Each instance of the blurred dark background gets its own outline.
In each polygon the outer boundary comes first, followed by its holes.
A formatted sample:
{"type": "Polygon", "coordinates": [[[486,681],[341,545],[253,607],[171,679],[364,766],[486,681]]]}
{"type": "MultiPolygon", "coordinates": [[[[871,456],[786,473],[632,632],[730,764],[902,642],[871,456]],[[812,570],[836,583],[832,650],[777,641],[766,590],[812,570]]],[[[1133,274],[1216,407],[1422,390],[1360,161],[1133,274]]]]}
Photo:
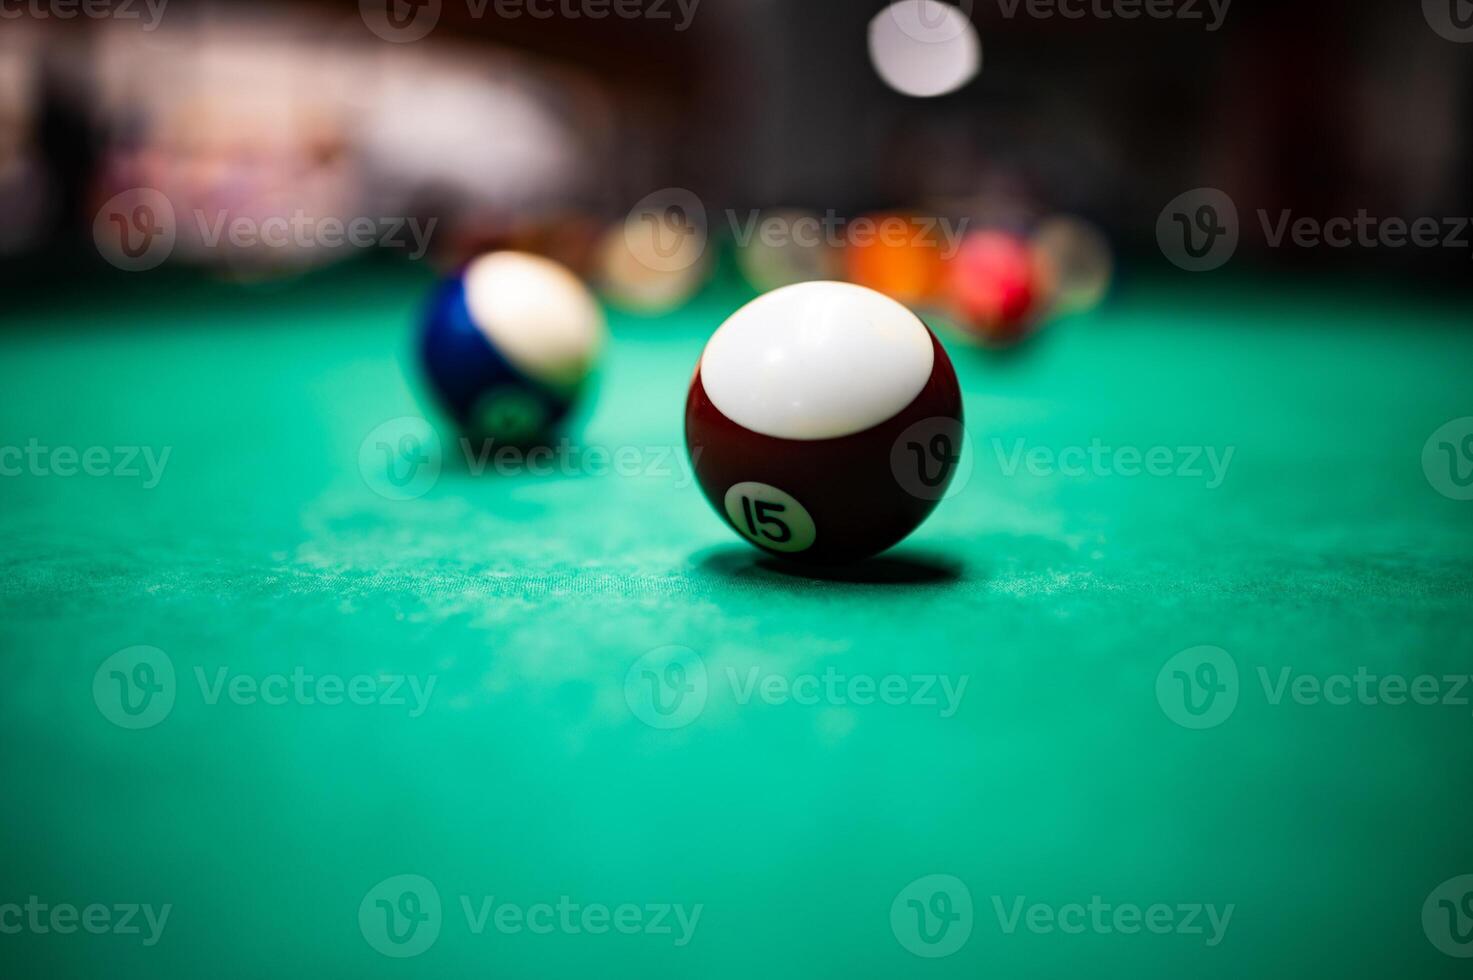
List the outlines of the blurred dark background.
{"type": "MultiPolygon", "coordinates": [[[[926,99],[904,94],[881,79],[866,39],[880,0],[707,0],[683,9],[673,1],[638,3],[639,16],[590,16],[600,6],[559,0],[515,17],[467,0],[443,0],[425,37],[400,43],[375,34],[373,3],[168,3],[158,11],[136,2],[132,15],[57,17],[15,7],[0,23],[0,257],[12,274],[60,253],[89,251],[93,216],[109,196],[131,186],[158,187],[178,205],[259,215],[289,212],[439,216],[438,251],[458,252],[525,228],[607,224],[657,187],[688,187],[715,213],[784,206],[854,215],[879,209],[1066,211],[1101,226],[1126,261],[1157,262],[1155,218],[1170,198],[1198,186],[1223,188],[1238,204],[1244,227],[1241,261],[1274,267],[1350,269],[1467,282],[1469,248],[1266,248],[1256,212],[1445,219],[1471,214],[1469,102],[1473,47],[1440,37],[1419,5],[1231,4],[1221,17],[1202,1],[1175,5],[1198,18],[1040,17],[1000,0],[962,4],[981,40],[981,71],[954,91],[926,99]]],[[[177,261],[251,262],[250,256],[209,254],[181,232],[177,261]]],[[[429,10],[390,0],[399,20],[429,10]]]]}

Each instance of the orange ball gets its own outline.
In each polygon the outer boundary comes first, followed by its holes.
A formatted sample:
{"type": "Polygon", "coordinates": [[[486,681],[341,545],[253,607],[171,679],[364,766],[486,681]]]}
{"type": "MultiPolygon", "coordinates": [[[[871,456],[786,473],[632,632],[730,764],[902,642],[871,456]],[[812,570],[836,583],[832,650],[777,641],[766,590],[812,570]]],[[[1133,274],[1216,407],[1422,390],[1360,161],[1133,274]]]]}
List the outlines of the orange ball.
{"type": "Polygon", "coordinates": [[[946,270],[934,222],[920,220],[914,215],[897,213],[873,216],[857,221],[850,231],[850,240],[843,252],[846,277],[849,281],[876,290],[908,306],[921,306],[935,303],[944,293],[946,270]],[[859,222],[872,222],[871,228],[859,222]]]}

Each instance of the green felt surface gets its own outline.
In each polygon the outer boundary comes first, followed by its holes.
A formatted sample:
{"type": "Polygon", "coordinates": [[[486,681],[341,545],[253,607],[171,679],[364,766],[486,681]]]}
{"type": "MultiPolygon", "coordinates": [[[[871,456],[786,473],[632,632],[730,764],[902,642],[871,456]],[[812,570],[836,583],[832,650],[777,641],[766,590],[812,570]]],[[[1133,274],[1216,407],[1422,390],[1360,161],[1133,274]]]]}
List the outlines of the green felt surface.
{"type": "Polygon", "coordinates": [[[0,902],[171,906],[162,937],[0,931],[0,960],[32,977],[1121,976],[1467,975],[1429,941],[1422,906],[1439,883],[1473,870],[1467,806],[1473,786],[1473,688],[1439,690],[1463,704],[1274,703],[1280,674],[1466,675],[1473,670],[1473,505],[1435,493],[1421,467],[1423,443],[1445,421],[1473,414],[1473,341],[1461,307],[1383,290],[1233,280],[1130,282],[1105,312],[1064,323],[1015,357],[952,346],[973,433],[971,480],[908,543],[845,576],[798,577],[737,541],[690,484],[681,441],[682,398],[704,338],[744,296],[723,288],[662,321],[614,315],[605,373],[565,474],[471,474],[447,432],[443,472],[422,497],[390,500],[359,450],[381,423],[424,413],[408,355],[425,273],[391,266],[335,270],[274,290],[125,276],[12,307],[0,332],[0,444],[168,450],[161,478],[24,473],[0,478],[0,793],[0,902]],[[334,704],[290,694],[281,705],[210,692],[223,676],[406,677],[434,685],[425,704],[334,704]],[[423,875],[443,903],[434,944],[407,959],[375,951],[373,888],[398,874],[423,875]],[[1204,912],[1167,935],[1089,922],[1079,931],[1008,922],[1019,900],[1061,911],[1096,898],[1112,907],[1207,904],[1232,916],[1217,938],[1204,912]],[[1172,655],[1204,644],[1224,649],[1239,673],[1231,716],[1201,731],[1174,722],[1172,655]],[[701,907],[687,942],[674,914],[628,935],[555,920],[548,932],[475,921],[485,899],[524,911],[563,899],[580,907],[701,907]],[[178,683],[163,719],[137,731],[118,726],[104,660],[137,644],[161,650],[178,683]],[[1203,475],[1129,475],[1127,460],[1083,476],[1008,466],[1021,449],[1046,455],[1095,442],[1110,447],[1164,448],[1203,475]],[[705,707],[668,729],[640,698],[643,655],[676,644],[705,707]],[[933,873],[965,884],[974,915],[951,926],[952,953],[917,938],[909,897],[966,899],[955,882],[905,888],[933,873]],[[1194,448],[1233,453],[1219,483],[1194,448]],[[585,453],[626,450],[623,476],[585,453]],[[889,684],[895,703],[866,703],[865,692],[889,684]]]}

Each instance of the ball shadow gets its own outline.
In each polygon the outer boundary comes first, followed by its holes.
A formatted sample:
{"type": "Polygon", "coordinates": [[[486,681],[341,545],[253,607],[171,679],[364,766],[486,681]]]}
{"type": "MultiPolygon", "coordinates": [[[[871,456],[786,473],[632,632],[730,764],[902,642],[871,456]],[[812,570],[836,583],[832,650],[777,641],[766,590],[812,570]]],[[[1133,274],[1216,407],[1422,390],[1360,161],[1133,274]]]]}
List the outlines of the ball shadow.
{"type": "Polygon", "coordinates": [[[815,581],[848,584],[891,586],[932,586],[949,584],[960,580],[965,572],[962,563],[950,557],[932,552],[904,549],[841,565],[816,565],[791,562],[743,546],[719,546],[697,554],[693,562],[703,570],[724,578],[747,579],[815,581]]]}

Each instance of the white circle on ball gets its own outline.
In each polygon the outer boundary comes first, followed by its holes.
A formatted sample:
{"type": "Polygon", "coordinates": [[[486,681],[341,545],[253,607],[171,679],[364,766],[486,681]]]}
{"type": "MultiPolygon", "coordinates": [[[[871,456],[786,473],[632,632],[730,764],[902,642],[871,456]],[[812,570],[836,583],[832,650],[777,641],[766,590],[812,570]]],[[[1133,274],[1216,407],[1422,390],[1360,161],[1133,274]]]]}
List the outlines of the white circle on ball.
{"type": "Polygon", "coordinates": [[[760,546],[783,553],[797,553],[809,549],[816,539],[816,527],[806,508],[790,494],[778,488],[759,482],[749,481],[732,485],[725,494],[724,505],[727,515],[739,533],[760,546]]]}
{"type": "Polygon", "coordinates": [[[728,318],[710,339],[700,362],[701,383],[715,408],[739,426],[763,435],[794,440],[830,439],[864,431],[898,414],[920,394],[932,374],[935,356],[932,338],[922,321],[901,303],[866,287],[840,282],[810,282],[784,287],[754,299],[728,318]]]}
{"type": "Polygon", "coordinates": [[[466,303],[473,323],[513,366],[536,381],[559,387],[575,387],[587,376],[601,347],[604,331],[603,315],[593,295],[574,273],[551,259],[519,252],[496,252],[476,258],[466,267],[464,278],[466,303]]]}
{"type": "Polygon", "coordinates": [[[982,58],[981,40],[974,26],[962,10],[938,0],[899,0],[872,18],[869,27],[869,53],[876,71],[889,86],[903,94],[915,97],[933,97],[950,93],[965,85],[980,71],[982,58]]]}

